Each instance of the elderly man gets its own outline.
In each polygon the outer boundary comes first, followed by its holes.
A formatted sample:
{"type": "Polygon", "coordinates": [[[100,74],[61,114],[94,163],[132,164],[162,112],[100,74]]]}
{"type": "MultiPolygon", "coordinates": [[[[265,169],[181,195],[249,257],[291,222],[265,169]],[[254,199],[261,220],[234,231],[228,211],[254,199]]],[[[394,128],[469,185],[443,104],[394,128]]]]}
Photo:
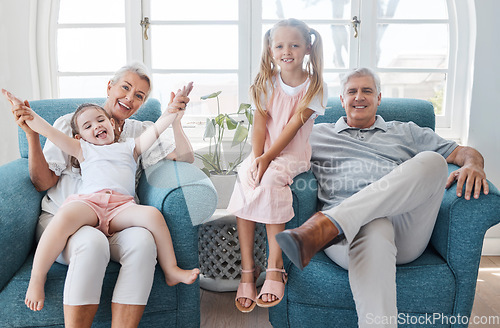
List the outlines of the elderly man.
{"type": "Polygon", "coordinates": [[[323,249],[332,260],[349,271],[349,279],[358,314],[359,327],[367,327],[374,317],[385,318],[386,327],[396,327],[397,310],[396,303],[396,264],[408,263],[420,256],[429,242],[445,189],[457,180],[457,194],[460,198],[465,183],[465,199],[478,198],[482,188],[485,195],[489,191],[483,167],[484,163],[481,154],[473,148],[460,146],[452,141],[445,140],[428,128],[421,128],[412,122],[385,122],[376,112],[381,100],[380,79],[371,69],[359,68],[346,74],[341,81],[341,103],[347,114],[335,123],[318,124],[314,127],[310,140],[312,147],[312,169],[319,182],[318,196],[323,205],[322,210],[316,213],[300,227],[282,232],[275,237],[283,251],[298,268],[303,269],[317,252],[323,249]],[[447,162],[459,165],[460,169],[454,172],[447,178],[447,162]]]}

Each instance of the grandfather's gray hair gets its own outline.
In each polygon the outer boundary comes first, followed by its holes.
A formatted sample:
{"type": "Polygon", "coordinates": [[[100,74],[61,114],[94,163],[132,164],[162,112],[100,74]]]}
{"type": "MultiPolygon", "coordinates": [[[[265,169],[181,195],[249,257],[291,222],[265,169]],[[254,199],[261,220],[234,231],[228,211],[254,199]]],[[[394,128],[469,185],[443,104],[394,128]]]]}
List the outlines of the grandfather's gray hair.
{"type": "Polygon", "coordinates": [[[369,68],[358,68],[348,72],[341,77],[340,84],[342,95],[345,91],[345,87],[350,78],[354,77],[371,76],[373,79],[375,83],[377,94],[377,95],[381,93],[381,84],[379,76],[372,70],[369,68]]]}

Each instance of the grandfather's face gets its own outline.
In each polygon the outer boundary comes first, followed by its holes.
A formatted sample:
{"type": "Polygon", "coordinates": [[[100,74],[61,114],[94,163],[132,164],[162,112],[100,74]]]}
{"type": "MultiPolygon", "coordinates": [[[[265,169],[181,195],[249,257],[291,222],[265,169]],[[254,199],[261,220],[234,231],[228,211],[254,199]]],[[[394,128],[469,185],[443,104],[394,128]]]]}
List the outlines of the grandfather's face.
{"type": "Polygon", "coordinates": [[[375,121],[377,108],[380,104],[381,98],[381,94],[377,92],[375,82],[371,76],[353,76],[348,81],[345,86],[343,93],[340,97],[342,105],[346,112],[347,120],[347,124],[352,127],[361,128],[359,129],[368,128],[373,125],[375,121]]]}

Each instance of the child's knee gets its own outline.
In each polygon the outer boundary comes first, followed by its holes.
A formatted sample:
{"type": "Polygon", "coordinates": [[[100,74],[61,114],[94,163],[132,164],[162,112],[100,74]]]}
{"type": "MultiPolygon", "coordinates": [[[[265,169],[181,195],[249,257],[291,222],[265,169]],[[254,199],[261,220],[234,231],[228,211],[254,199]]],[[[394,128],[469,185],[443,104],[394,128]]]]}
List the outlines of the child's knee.
{"type": "Polygon", "coordinates": [[[148,206],[147,209],[147,217],[153,220],[162,224],[166,222],[165,221],[163,214],[156,208],[152,206],[148,206]]]}

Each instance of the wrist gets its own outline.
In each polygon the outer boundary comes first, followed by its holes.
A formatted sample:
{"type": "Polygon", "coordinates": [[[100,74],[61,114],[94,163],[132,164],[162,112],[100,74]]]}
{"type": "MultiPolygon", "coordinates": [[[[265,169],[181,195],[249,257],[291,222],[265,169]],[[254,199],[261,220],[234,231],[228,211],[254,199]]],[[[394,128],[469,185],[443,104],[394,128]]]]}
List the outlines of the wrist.
{"type": "Polygon", "coordinates": [[[32,129],[31,132],[25,132],[28,143],[33,142],[39,142],[40,140],[39,135],[40,134],[34,131],[32,129]]]}
{"type": "Polygon", "coordinates": [[[265,152],[260,156],[264,161],[271,162],[274,157],[272,157],[272,155],[267,151],[265,152]]]}

